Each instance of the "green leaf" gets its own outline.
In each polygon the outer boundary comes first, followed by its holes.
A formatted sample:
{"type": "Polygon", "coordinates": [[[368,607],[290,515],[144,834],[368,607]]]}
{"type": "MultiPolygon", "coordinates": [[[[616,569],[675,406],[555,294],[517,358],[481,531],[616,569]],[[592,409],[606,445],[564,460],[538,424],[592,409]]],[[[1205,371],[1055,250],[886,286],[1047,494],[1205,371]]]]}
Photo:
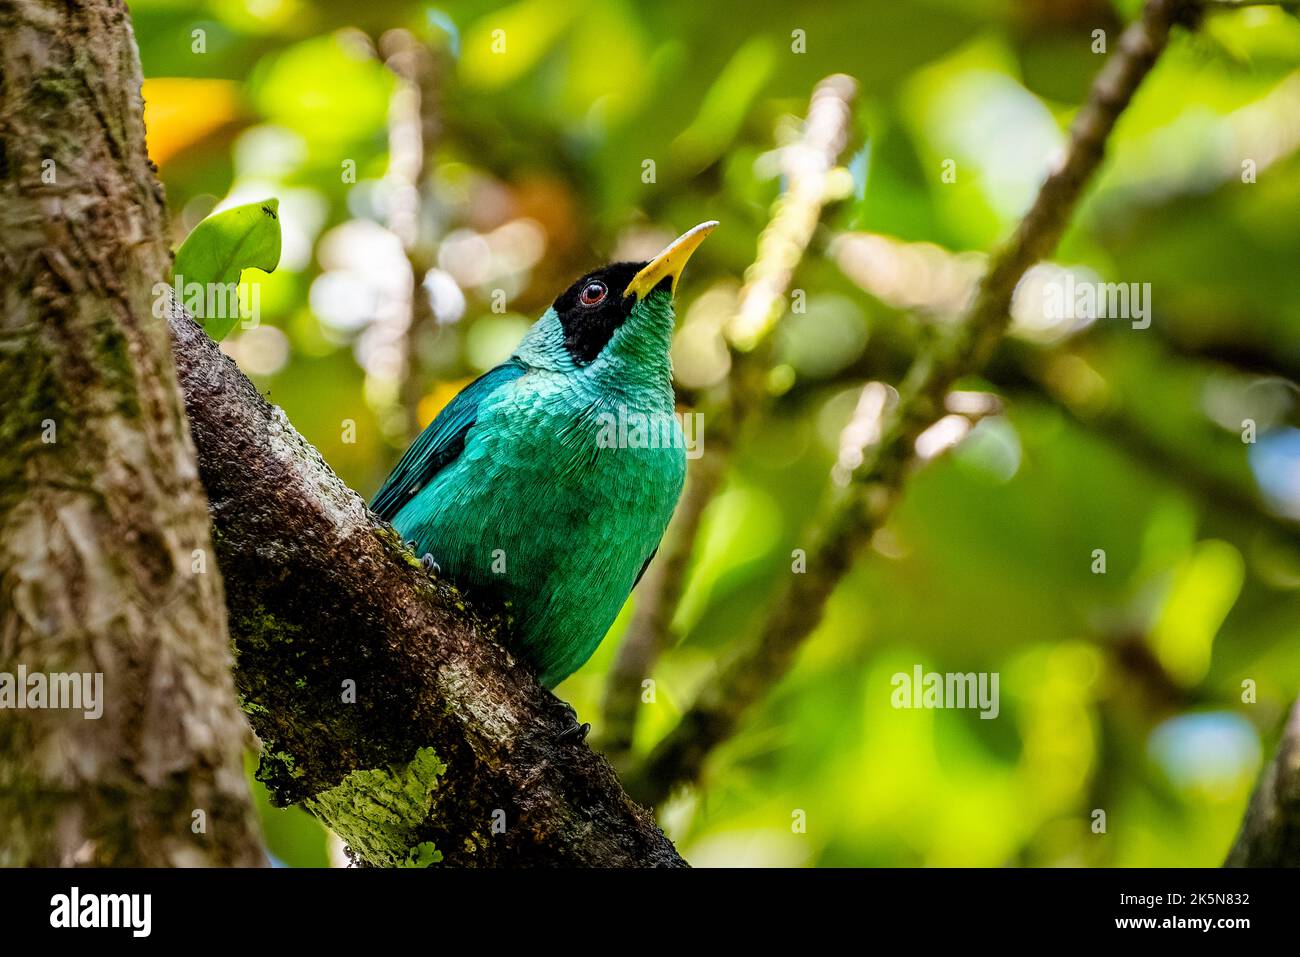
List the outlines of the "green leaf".
{"type": "Polygon", "coordinates": [[[268,273],[277,267],[281,253],[281,233],[278,215],[278,200],[272,198],[265,201],[238,206],[210,216],[199,223],[186,239],[176,254],[173,276],[180,300],[213,340],[220,341],[234,328],[240,318],[237,288],[244,269],[256,268],[268,273]]]}

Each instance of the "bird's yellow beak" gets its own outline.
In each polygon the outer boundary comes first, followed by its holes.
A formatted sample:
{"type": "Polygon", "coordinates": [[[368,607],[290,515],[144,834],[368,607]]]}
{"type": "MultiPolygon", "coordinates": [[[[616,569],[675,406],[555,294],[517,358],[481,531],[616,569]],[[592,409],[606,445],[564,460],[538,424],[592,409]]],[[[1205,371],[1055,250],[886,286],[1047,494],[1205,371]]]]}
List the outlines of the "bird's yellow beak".
{"type": "Polygon", "coordinates": [[[688,260],[709,234],[720,224],[716,221],[707,221],[694,227],[673,241],[642,269],[634,277],[625,289],[624,297],[634,295],[641,301],[663,280],[668,277],[672,278],[671,292],[675,296],[677,282],[688,260]]]}

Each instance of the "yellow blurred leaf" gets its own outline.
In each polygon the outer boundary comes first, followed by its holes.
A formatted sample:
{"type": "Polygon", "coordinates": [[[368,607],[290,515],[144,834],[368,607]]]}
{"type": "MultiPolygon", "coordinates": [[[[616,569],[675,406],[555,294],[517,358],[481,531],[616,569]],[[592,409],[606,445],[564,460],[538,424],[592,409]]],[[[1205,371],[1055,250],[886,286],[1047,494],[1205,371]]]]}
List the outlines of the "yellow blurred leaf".
{"type": "Polygon", "coordinates": [[[775,49],[770,37],[760,35],[751,38],[735,53],[708,90],[692,123],[671,143],[670,150],[682,162],[693,169],[702,168],[718,158],[739,132],[747,112],[771,75],[775,62],[775,49]]]}
{"type": "Polygon", "coordinates": [[[567,47],[566,87],[563,97],[565,108],[577,116],[597,106],[602,123],[614,123],[623,119],[642,103],[648,90],[648,55],[642,40],[642,29],[634,13],[625,3],[603,0],[582,18],[581,29],[572,30],[567,47]],[[600,56],[592,56],[590,48],[591,36],[600,36],[600,56]]]}
{"type": "Polygon", "coordinates": [[[587,4],[570,0],[524,0],[482,17],[466,33],[460,74],[470,87],[497,88],[505,86],[527,73],[563,36],[574,19],[585,10],[587,4]]]}
{"type": "Polygon", "coordinates": [[[469,377],[445,382],[437,382],[429,393],[420,399],[418,406],[418,416],[421,428],[427,427],[448,403],[473,380],[469,377]]]}
{"type": "Polygon", "coordinates": [[[166,77],[145,80],[143,84],[144,114],[148,152],[152,160],[161,167],[170,159],[237,119],[240,114],[239,83],[230,80],[166,77]]]}
{"type": "Polygon", "coordinates": [[[1240,593],[1244,578],[1244,561],[1239,551],[1227,542],[1212,540],[1200,543],[1178,569],[1167,599],[1151,634],[1152,644],[1159,660],[1176,679],[1189,686],[1203,679],[1209,668],[1214,638],[1240,593]]]}

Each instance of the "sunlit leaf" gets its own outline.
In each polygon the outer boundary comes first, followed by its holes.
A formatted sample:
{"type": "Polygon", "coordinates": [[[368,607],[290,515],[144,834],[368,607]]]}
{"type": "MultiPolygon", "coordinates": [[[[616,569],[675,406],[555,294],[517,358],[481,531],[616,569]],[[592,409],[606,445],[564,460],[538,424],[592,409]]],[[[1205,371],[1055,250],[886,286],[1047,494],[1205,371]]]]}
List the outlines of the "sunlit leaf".
{"type": "Polygon", "coordinates": [[[389,99],[394,85],[392,74],[366,48],[364,39],[351,32],[314,38],[292,46],[260,67],[250,82],[253,101],[268,120],[302,134],[311,143],[346,143],[364,138],[386,129],[389,99]]]}
{"type": "Polygon", "coordinates": [[[1207,541],[1202,543],[1178,571],[1164,608],[1152,632],[1152,640],[1158,657],[1171,674],[1189,685],[1201,680],[1209,669],[1214,638],[1240,593],[1245,573],[1244,562],[1239,551],[1229,543],[1221,541],[1207,541]]]}
{"type": "Polygon", "coordinates": [[[175,283],[186,306],[214,340],[221,341],[239,321],[238,299],[232,293],[245,269],[256,268],[270,273],[278,266],[281,252],[281,233],[276,198],[235,207],[216,214],[200,222],[183,243],[176,256],[174,270],[175,283]]]}
{"type": "Polygon", "coordinates": [[[582,13],[586,4],[569,0],[524,0],[481,18],[466,32],[461,67],[462,75],[469,85],[484,88],[494,88],[504,86],[518,79],[534,67],[563,36],[578,14],[582,13]]]}
{"type": "Polygon", "coordinates": [[[671,150],[688,166],[701,169],[717,158],[736,136],[748,110],[771,74],[775,60],[775,47],[767,36],[755,36],[739,49],[709,89],[693,121],[671,145],[671,150]]]}

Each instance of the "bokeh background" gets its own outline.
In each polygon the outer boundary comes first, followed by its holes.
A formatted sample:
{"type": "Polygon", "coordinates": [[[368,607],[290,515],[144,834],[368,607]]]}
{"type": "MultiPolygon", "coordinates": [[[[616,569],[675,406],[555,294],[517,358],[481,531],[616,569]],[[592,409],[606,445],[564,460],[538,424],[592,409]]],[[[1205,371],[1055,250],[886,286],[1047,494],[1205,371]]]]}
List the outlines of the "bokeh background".
{"type": "MultiPolygon", "coordinates": [[[[642,753],[670,728],[726,647],[753,631],[827,493],[842,430],[867,379],[897,380],[910,356],[956,311],[988,252],[1025,211],[1100,63],[1094,30],[1113,44],[1137,4],[1096,0],[858,0],[816,3],[575,0],[425,4],[403,0],[136,0],[130,4],[143,62],[149,147],[166,187],[176,241],[217,206],[279,197],[284,258],[261,285],[260,325],[235,333],[223,346],[352,487],[369,498],[414,433],[467,381],[507,356],[529,323],[584,269],[615,258],[646,257],[679,231],[710,217],[723,221],[682,281],[675,363],[684,404],[726,378],[729,359],[720,331],[783,183],[774,149],[793,135],[818,79],[842,71],[859,83],[842,198],[830,205],[794,280],[807,309],[782,318],[772,352],[771,411],[750,431],[706,516],[674,627],[678,642],[656,669],[657,701],[643,706],[636,747],[642,753]],[[413,269],[426,299],[411,307],[413,269]]],[[[840,588],[793,672],[711,762],[704,783],[662,808],[662,824],[694,865],[1214,865],[1221,862],[1300,678],[1300,268],[1300,21],[1274,8],[1215,14],[1195,36],[1182,31],[1120,123],[1106,164],[1054,259],[1021,288],[1012,335],[973,390],[997,394],[1001,410],[911,481],[900,509],[840,588]],[[1082,279],[1151,283],[1152,323],[1045,319],[1033,284],[1064,270],[1082,279]],[[1000,673],[1001,715],[892,709],[890,676],[919,664],[927,670],[1000,673]],[[1106,833],[1093,833],[1093,809],[1106,810],[1106,833]],[[1243,419],[1257,422],[1256,442],[1242,441],[1243,419]]],[[[329,838],[305,813],[272,809],[259,799],[272,853],[287,866],[325,865],[329,838]]],[[[628,609],[591,663],[558,689],[599,732],[603,685],[628,609]]]]}

